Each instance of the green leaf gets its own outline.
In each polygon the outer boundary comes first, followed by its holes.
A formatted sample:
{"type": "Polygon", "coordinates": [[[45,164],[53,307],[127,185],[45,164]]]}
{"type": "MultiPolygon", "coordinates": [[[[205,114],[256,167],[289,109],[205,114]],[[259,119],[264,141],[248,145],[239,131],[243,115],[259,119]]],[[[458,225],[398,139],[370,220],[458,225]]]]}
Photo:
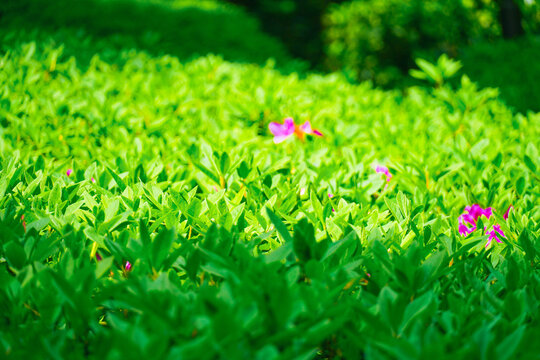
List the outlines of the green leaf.
{"type": "Polygon", "coordinates": [[[107,257],[102,259],[102,260],[97,262],[96,270],[95,271],[95,275],[97,279],[101,278],[111,267],[113,263],[114,257],[110,256],[112,257],[107,257]]]}
{"type": "Polygon", "coordinates": [[[61,196],[62,192],[59,183],[56,183],[51,191],[50,190],[48,201],[48,205],[50,209],[54,209],[55,205],[59,205],[61,202],[61,196]]]}
{"type": "Polygon", "coordinates": [[[174,230],[167,229],[165,228],[155,237],[152,243],[152,248],[151,257],[153,266],[156,270],[160,270],[162,265],[168,254],[175,238],[175,234],[174,230]]]}
{"type": "Polygon", "coordinates": [[[433,291],[429,291],[424,294],[416,299],[411,303],[407,305],[403,317],[400,328],[399,333],[402,334],[412,325],[415,320],[421,317],[425,317],[430,315],[432,311],[430,310],[433,299],[433,291]]]}
{"type": "Polygon", "coordinates": [[[272,223],[278,232],[286,243],[291,242],[293,240],[291,236],[283,222],[267,207],[266,206],[266,211],[269,218],[272,223]]]}
{"type": "Polygon", "coordinates": [[[515,353],[521,343],[526,327],[524,324],[517,328],[517,329],[507,336],[496,346],[495,350],[496,358],[502,360],[510,359],[514,358],[515,353]]]}
{"type": "Polygon", "coordinates": [[[306,218],[303,218],[295,225],[294,230],[293,247],[296,255],[301,261],[306,262],[314,256],[316,240],[315,239],[315,235],[313,225],[309,223],[306,218]]]}
{"type": "Polygon", "coordinates": [[[530,169],[533,174],[536,174],[537,167],[536,166],[529,156],[525,155],[524,156],[524,161],[527,167],[530,169]]]}
{"type": "Polygon", "coordinates": [[[13,267],[17,269],[21,269],[25,265],[26,261],[26,254],[24,249],[22,245],[15,241],[11,241],[4,246],[4,252],[9,264],[13,267]]]}
{"type": "Polygon", "coordinates": [[[117,185],[120,189],[123,192],[126,188],[127,187],[123,180],[108,166],[106,166],[106,168],[113,178],[117,185]]]}
{"type": "Polygon", "coordinates": [[[523,177],[519,177],[516,183],[516,188],[517,192],[519,195],[523,195],[525,188],[525,178],[523,177]]]}

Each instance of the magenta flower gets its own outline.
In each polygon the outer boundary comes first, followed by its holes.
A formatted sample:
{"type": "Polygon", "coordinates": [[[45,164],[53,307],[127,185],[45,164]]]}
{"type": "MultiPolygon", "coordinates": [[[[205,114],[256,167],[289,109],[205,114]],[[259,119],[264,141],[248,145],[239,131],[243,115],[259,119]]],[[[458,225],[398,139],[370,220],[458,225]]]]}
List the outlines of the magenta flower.
{"type": "Polygon", "coordinates": [[[465,236],[471,233],[476,230],[476,222],[482,215],[489,219],[492,214],[492,208],[488,208],[484,209],[478,204],[474,204],[471,206],[466,206],[464,210],[468,213],[464,213],[458,217],[459,226],[458,230],[461,235],[465,236]]]}
{"type": "Polygon", "coordinates": [[[485,233],[489,235],[488,240],[486,244],[486,248],[490,245],[493,239],[494,239],[498,242],[501,243],[503,242],[499,239],[497,234],[501,235],[502,237],[506,238],[506,237],[501,229],[500,225],[496,224],[492,227],[494,228],[490,231],[488,231],[485,233]]]}
{"type": "Polygon", "coordinates": [[[95,256],[96,260],[97,261],[101,261],[102,259],[101,255],[100,254],[96,252],[95,256]]]}
{"type": "Polygon", "coordinates": [[[389,171],[389,170],[386,166],[378,165],[377,167],[376,165],[375,171],[378,173],[382,173],[386,175],[386,181],[388,182],[391,180],[392,176],[392,175],[389,171]]]}
{"type": "Polygon", "coordinates": [[[271,122],[269,125],[269,129],[274,136],[274,143],[278,144],[284,141],[288,138],[294,134],[303,141],[306,134],[310,135],[323,136],[321,132],[312,128],[310,123],[311,122],[307,121],[303,124],[299,126],[295,125],[293,119],[289,117],[290,118],[285,118],[283,124],[275,122],[271,122]]]}
{"type": "Polygon", "coordinates": [[[506,211],[503,216],[504,219],[507,220],[509,216],[509,211],[510,213],[511,208],[513,208],[513,205],[510,205],[506,211]]]}
{"type": "MultiPolygon", "coordinates": [[[[484,216],[488,219],[492,216],[493,210],[491,207],[484,209],[478,204],[474,204],[471,206],[466,206],[465,210],[466,213],[464,213],[458,217],[459,226],[458,229],[459,233],[463,236],[467,236],[469,234],[473,232],[477,229],[476,224],[478,219],[482,216],[484,216]]],[[[489,236],[486,245],[487,248],[491,243],[494,238],[499,243],[503,242],[499,239],[498,235],[506,238],[499,224],[494,224],[492,230],[486,232],[489,236]]]]}
{"type": "Polygon", "coordinates": [[[331,198],[335,197],[334,196],[334,194],[330,193],[328,193],[328,197],[331,198]]]}
{"type": "Polygon", "coordinates": [[[300,131],[304,133],[304,134],[320,136],[321,137],[324,135],[318,130],[314,129],[313,130],[309,121],[307,121],[299,127],[300,131]]]}
{"type": "Polygon", "coordinates": [[[93,183],[97,182],[96,181],[92,176],[91,181],[93,183]]]}
{"type": "Polygon", "coordinates": [[[73,170],[71,168],[67,170],[66,173],[66,174],[68,177],[72,174],[73,170]]]}
{"type": "Polygon", "coordinates": [[[132,264],[128,261],[126,261],[125,268],[125,270],[129,272],[129,270],[130,272],[132,268],[132,264]]]}

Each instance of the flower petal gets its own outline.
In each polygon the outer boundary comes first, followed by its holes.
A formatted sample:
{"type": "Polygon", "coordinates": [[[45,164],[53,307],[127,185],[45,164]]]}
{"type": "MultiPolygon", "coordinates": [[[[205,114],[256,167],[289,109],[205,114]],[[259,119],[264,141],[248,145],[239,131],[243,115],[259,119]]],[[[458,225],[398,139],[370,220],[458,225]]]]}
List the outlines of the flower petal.
{"type": "Polygon", "coordinates": [[[313,132],[309,121],[306,121],[305,123],[300,126],[300,128],[304,133],[308,134],[312,134],[313,132]]]}
{"type": "Polygon", "coordinates": [[[283,124],[282,124],[275,122],[271,122],[269,125],[269,129],[274,136],[282,136],[286,134],[287,133],[286,129],[283,124]]]}
{"type": "Polygon", "coordinates": [[[283,141],[288,137],[295,133],[295,129],[294,122],[292,118],[286,118],[282,124],[275,122],[271,122],[269,125],[269,129],[274,136],[274,143],[279,143],[283,141]]]}
{"type": "Polygon", "coordinates": [[[504,219],[507,220],[509,216],[509,211],[510,213],[511,208],[513,208],[513,205],[510,205],[506,211],[503,216],[504,219]]]}
{"type": "Polygon", "coordinates": [[[282,142],[286,140],[290,135],[286,135],[282,136],[275,136],[273,140],[275,144],[281,143],[282,142]]]}
{"type": "Polygon", "coordinates": [[[323,134],[318,130],[312,128],[310,123],[311,122],[307,121],[305,123],[300,126],[299,127],[302,132],[306,134],[319,136],[323,136],[323,134]]]}

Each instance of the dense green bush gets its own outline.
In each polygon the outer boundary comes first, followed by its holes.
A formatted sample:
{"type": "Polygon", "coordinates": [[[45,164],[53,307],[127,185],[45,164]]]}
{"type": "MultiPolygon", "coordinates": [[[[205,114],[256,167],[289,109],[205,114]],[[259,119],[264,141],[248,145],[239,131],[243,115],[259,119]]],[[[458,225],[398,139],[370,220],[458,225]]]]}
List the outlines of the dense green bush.
{"type": "MultiPolygon", "coordinates": [[[[282,44],[273,38],[261,32],[258,21],[248,15],[240,8],[214,0],[197,1],[193,0],[168,1],[164,0],[145,1],[135,0],[80,0],[76,1],[58,0],[52,2],[47,0],[19,0],[0,4],[0,26],[34,31],[37,37],[42,32],[56,31],[60,29],[61,35],[53,37],[60,43],[85,41],[89,35],[102,40],[103,48],[108,48],[111,54],[123,49],[140,49],[155,55],[166,54],[177,56],[181,59],[190,59],[211,53],[222,55],[226,60],[263,64],[270,58],[275,59],[280,66],[288,67],[293,62],[282,44]],[[68,35],[74,33],[78,34],[78,38],[68,35]]],[[[78,50],[85,52],[88,47],[84,43],[77,46],[78,50]]]]}
{"type": "Polygon", "coordinates": [[[321,64],[324,57],[324,52],[322,38],[323,29],[321,20],[326,10],[329,3],[341,2],[344,0],[228,0],[228,1],[245,7],[261,21],[265,31],[279,38],[291,54],[298,58],[308,60],[312,65],[317,66],[321,64]]]}
{"type": "MultiPolygon", "coordinates": [[[[327,64],[333,70],[345,69],[353,78],[363,80],[370,79],[381,85],[392,85],[402,77],[413,64],[413,60],[419,53],[432,52],[439,54],[443,52],[455,57],[460,47],[474,41],[493,39],[501,36],[501,27],[499,19],[499,7],[496,1],[490,0],[464,1],[446,0],[413,0],[409,1],[395,0],[357,0],[339,5],[332,6],[325,18],[325,33],[327,64]]],[[[519,2],[523,15],[524,28],[527,33],[537,32],[540,25],[540,6],[533,2],[519,2]]]]}
{"type": "Polygon", "coordinates": [[[443,77],[436,88],[410,88],[407,94],[373,89],[368,84],[352,85],[338,75],[284,76],[271,67],[229,63],[214,55],[183,63],[176,58],[123,49],[61,29],[51,39],[28,40],[29,32],[1,29],[0,76],[0,353],[3,358],[299,359],[534,358],[540,351],[540,307],[538,174],[539,114],[515,115],[497,99],[497,90],[479,89],[464,76],[454,89],[446,81],[448,63],[425,67],[426,79],[443,77]],[[458,215],[471,203],[494,207],[494,216],[483,221],[486,227],[499,222],[506,237],[487,248],[483,227],[465,238],[458,234],[458,215]],[[297,122],[310,121],[325,137],[274,143],[267,124],[292,115],[297,122]],[[89,64],[81,67],[73,47],[82,43],[93,56],[89,64]],[[393,176],[389,182],[372,168],[379,163],[388,166],[393,176]],[[111,65],[101,55],[125,60],[111,65]],[[513,208],[507,221],[501,216],[511,203],[513,208]]]}
{"type": "Polygon", "coordinates": [[[454,47],[460,40],[469,37],[470,21],[467,12],[459,1],[449,0],[410,1],[394,0],[370,0],[368,1],[355,1],[332,7],[325,19],[327,48],[328,66],[336,70],[344,68],[348,71],[352,71],[355,77],[363,80],[370,79],[381,85],[387,85],[396,79],[403,72],[412,66],[413,54],[420,49],[433,48],[454,52],[454,47]]]}
{"type": "Polygon", "coordinates": [[[529,37],[517,40],[501,40],[496,42],[479,44],[461,49],[458,55],[464,66],[464,70],[471,78],[482,86],[499,87],[501,99],[518,111],[525,112],[529,110],[540,112],[540,67],[539,63],[540,55],[540,38],[529,37]]]}

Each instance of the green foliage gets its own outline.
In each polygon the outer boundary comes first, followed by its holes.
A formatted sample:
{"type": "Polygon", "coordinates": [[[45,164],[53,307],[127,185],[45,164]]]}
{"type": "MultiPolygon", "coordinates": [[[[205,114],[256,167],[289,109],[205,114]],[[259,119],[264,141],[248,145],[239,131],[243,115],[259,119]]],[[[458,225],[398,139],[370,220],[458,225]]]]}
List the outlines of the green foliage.
{"type": "Polygon", "coordinates": [[[536,112],[540,111],[540,84],[537,80],[540,76],[540,67],[537,60],[540,56],[540,38],[530,37],[512,41],[503,40],[492,43],[479,44],[465,48],[460,51],[459,57],[464,67],[464,71],[476,82],[483,86],[498,87],[503,100],[517,111],[525,112],[531,110],[536,112]]]}
{"type": "Polygon", "coordinates": [[[36,32],[28,38],[33,39],[41,37],[45,41],[53,41],[58,44],[69,43],[66,49],[84,63],[89,62],[94,53],[85,54],[88,50],[89,36],[100,40],[101,57],[109,62],[123,63],[123,59],[113,58],[121,50],[140,49],[154,55],[168,54],[184,59],[190,59],[210,53],[223,56],[226,60],[263,64],[270,58],[275,59],[279,66],[286,67],[292,60],[282,45],[273,38],[261,32],[257,21],[239,8],[213,0],[179,0],[175,1],[159,0],[79,0],[75,1],[61,0],[52,1],[44,0],[18,0],[11,3],[0,4],[1,27],[14,26],[20,31],[36,32]],[[45,32],[58,32],[51,39],[45,32]]]}
{"type": "MultiPolygon", "coordinates": [[[[338,5],[331,6],[325,17],[325,34],[327,65],[334,70],[344,70],[352,78],[358,80],[372,80],[379,85],[386,86],[403,83],[402,74],[406,73],[413,65],[413,59],[428,52],[439,54],[446,53],[454,57],[463,46],[485,40],[492,40],[501,36],[500,11],[498,2],[494,0],[414,0],[410,1],[394,0],[356,0],[338,5]]],[[[523,27],[527,34],[537,34],[540,26],[540,5],[536,2],[518,0],[523,16],[523,27]]],[[[521,55],[514,53],[510,57],[507,53],[496,61],[509,61],[513,57],[521,55]]],[[[494,69],[490,67],[486,73],[495,78],[492,74],[494,69]]],[[[487,52],[494,57],[496,52],[487,52]]],[[[529,67],[534,67],[532,58],[529,67]]],[[[525,46],[519,50],[528,51],[525,46]]]]}
{"type": "Polygon", "coordinates": [[[470,36],[471,18],[460,1],[448,0],[411,1],[391,0],[369,0],[367,1],[354,1],[331,7],[325,19],[328,65],[333,69],[343,68],[353,73],[354,77],[363,80],[370,79],[381,85],[388,85],[399,77],[400,71],[404,71],[411,67],[414,53],[420,49],[435,48],[446,51],[454,51],[454,46],[470,36]]]}
{"type": "MultiPolygon", "coordinates": [[[[158,359],[427,358],[532,358],[539,353],[540,306],[538,174],[539,114],[515,115],[497,99],[497,90],[480,89],[464,75],[458,87],[444,81],[434,88],[411,87],[407,94],[374,89],[368,84],[352,85],[339,75],[284,76],[269,64],[265,67],[230,63],[213,55],[182,63],[176,58],[120,49],[111,44],[109,57],[125,59],[122,63],[110,63],[100,57],[107,43],[64,30],[52,33],[57,38],[28,42],[28,33],[2,28],[0,68],[0,355],[6,358],[154,358],[158,359]],[[480,229],[464,239],[457,231],[457,217],[471,202],[494,207],[494,216],[483,225],[500,224],[507,237],[485,249],[487,237],[480,229]],[[308,120],[326,136],[273,144],[268,122],[278,121],[291,115],[299,122],[308,120]],[[83,67],[71,47],[82,40],[93,58],[83,67]],[[390,182],[372,169],[375,164],[387,164],[393,176],[390,182]],[[510,203],[514,206],[507,222],[501,217],[510,203]],[[60,35],[73,38],[55,45],[60,35]]],[[[424,78],[430,77],[431,66],[423,66],[424,78]]]]}
{"type": "Polygon", "coordinates": [[[421,80],[427,80],[433,84],[437,86],[441,86],[445,81],[453,76],[458,72],[461,67],[461,63],[450,59],[444,54],[438,59],[436,64],[432,64],[427,61],[423,59],[417,59],[416,62],[418,66],[421,70],[414,70],[414,69],[410,71],[411,76],[421,80]]]}
{"type": "Polygon", "coordinates": [[[279,38],[282,43],[287,47],[288,51],[296,57],[308,60],[313,65],[320,65],[323,55],[323,47],[321,35],[323,31],[321,19],[327,7],[330,2],[339,2],[344,0],[226,0],[228,1],[243,6],[256,16],[261,22],[265,31],[279,38]]]}

